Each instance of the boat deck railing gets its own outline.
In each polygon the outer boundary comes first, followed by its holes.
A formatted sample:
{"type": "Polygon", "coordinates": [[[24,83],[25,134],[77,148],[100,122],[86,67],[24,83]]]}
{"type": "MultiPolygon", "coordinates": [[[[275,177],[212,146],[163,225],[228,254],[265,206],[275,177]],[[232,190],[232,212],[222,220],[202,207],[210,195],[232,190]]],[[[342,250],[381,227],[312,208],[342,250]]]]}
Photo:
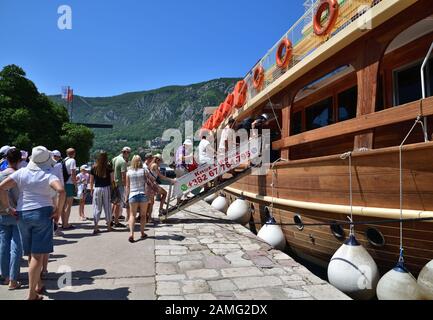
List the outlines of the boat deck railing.
{"type": "MultiPolygon", "coordinates": [[[[316,50],[327,41],[335,36],[351,24],[367,13],[369,9],[386,0],[338,0],[340,6],[338,18],[331,34],[324,36],[318,36],[314,33],[313,26],[313,19],[321,0],[317,0],[305,13],[281,38],[251,70],[244,79],[248,85],[248,100],[250,100],[273,83],[284,74],[316,50]],[[293,55],[288,67],[284,69],[279,68],[276,64],[276,52],[281,41],[286,38],[292,42],[293,48],[293,55]],[[253,85],[253,76],[255,68],[260,65],[265,69],[265,79],[263,87],[259,90],[256,90],[253,85]]],[[[327,19],[327,13],[322,16],[322,20],[327,19]]]]}

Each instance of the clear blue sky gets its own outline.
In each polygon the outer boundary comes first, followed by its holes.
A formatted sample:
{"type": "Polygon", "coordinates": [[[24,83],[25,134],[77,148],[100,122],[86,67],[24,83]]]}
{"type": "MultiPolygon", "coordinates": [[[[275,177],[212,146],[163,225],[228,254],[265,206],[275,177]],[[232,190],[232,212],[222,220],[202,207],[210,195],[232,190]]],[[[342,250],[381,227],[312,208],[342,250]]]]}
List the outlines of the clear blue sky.
{"type": "Polygon", "coordinates": [[[41,92],[48,94],[59,94],[62,85],[71,85],[77,94],[85,96],[109,96],[132,91],[146,90],[174,84],[181,85],[194,83],[222,77],[242,77],[290,27],[304,13],[303,0],[108,0],[0,0],[0,68],[13,63],[22,67],[36,84],[41,92]],[[73,30],[60,31],[57,27],[57,21],[60,16],[57,12],[58,6],[66,4],[72,7],[73,30]]]}

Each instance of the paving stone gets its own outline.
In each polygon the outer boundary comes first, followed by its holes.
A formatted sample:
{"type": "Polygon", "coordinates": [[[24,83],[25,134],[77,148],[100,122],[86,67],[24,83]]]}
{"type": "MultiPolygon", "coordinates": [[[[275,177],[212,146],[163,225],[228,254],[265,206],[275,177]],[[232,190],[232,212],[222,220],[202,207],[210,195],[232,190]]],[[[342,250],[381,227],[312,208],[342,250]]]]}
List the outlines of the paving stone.
{"type": "Polygon", "coordinates": [[[208,293],[209,291],[209,287],[206,281],[204,280],[195,280],[191,281],[182,281],[182,291],[187,294],[195,294],[208,293]]]}
{"type": "Polygon", "coordinates": [[[326,284],[326,282],[320,278],[316,276],[313,274],[305,274],[304,276],[304,280],[305,280],[311,284],[315,284],[319,285],[322,284],[326,284]]]}
{"type": "Polygon", "coordinates": [[[198,269],[196,270],[191,270],[186,272],[187,276],[191,279],[206,279],[204,280],[210,279],[214,279],[219,277],[219,274],[217,270],[213,269],[198,269]]]}
{"type": "Polygon", "coordinates": [[[252,276],[258,276],[263,275],[263,272],[258,269],[259,268],[253,267],[244,267],[240,268],[232,268],[222,269],[221,272],[223,277],[226,278],[249,277],[252,276]]]}
{"type": "Polygon", "coordinates": [[[205,244],[211,244],[215,242],[215,240],[210,238],[203,238],[205,239],[201,239],[200,242],[200,243],[205,244]]]}
{"type": "Polygon", "coordinates": [[[156,274],[161,275],[170,275],[177,274],[176,266],[172,264],[166,263],[156,263],[156,274]]]}
{"type": "Polygon", "coordinates": [[[182,271],[192,270],[196,269],[200,269],[204,267],[204,263],[201,261],[182,261],[178,263],[179,269],[182,271]]]}
{"type": "Polygon", "coordinates": [[[212,249],[240,249],[240,246],[237,244],[209,244],[208,247],[212,249]]]}
{"type": "Polygon", "coordinates": [[[252,262],[243,258],[244,252],[242,251],[238,251],[227,254],[225,257],[231,264],[232,265],[236,267],[246,267],[251,266],[254,264],[252,262]]]}
{"type": "Polygon", "coordinates": [[[186,250],[170,250],[170,255],[176,256],[187,255],[188,253],[188,251],[186,250]]]}
{"type": "Polygon", "coordinates": [[[223,257],[217,256],[206,256],[204,259],[205,268],[216,269],[221,269],[225,268],[230,267],[230,265],[223,257]]]}
{"type": "Polygon", "coordinates": [[[178,282],[157,282],[157,289],[156,291],[157,295],[164,296],[174,296],[179,295],[181,294],[180,290],[180,286],[178,282]]]}
{"type": "Polygon", "coordinates": [[[267,257],[263,256],[257,256],[251,258],[252,262],[257,266],[263,268],[267,268],[275,266],[275,263],[267,257]]]}
{"type": "Polygon", "coordinates": [[[170,255],[170,251],[168,250],[156,250],[155,253],[156,256],[170,255]]]}
{"type": "Polygon", "coordinates": [[[191,253],[187,255],[180,256],[180,261],[193,261],[197,260],[201,261],[203,259],[203,255],[199,253],[195,253],[193,254],[191,253]]]}
{"type": "Polygon", "coordinates": [[[308,286],[304,286],[303,289],[309,293],[312,297],[318,300],[351,300],[350,298],[343,293],[338,290],[330,285],[310,285],[308,286]]]}
{"type": "Polygon", "coordinates": [[[157,276],[155,277],[156,281],[172,281],[183,280],[187,277],[183,274],[168,274],[170,275],[165,275],[157,276]]]}
{"type": "Polygon", "coordinates": [[[178,256],[156,256],[156,262],[163,263],[177,262],[181,260],[180,259],[178,256]]]}
{"type": "Polygon", "coordinates": [[[284,291],[287,295],[289,299],[290,299],[308,298],[312,296],[307,292],[303,290],[297,290],[289,288],[283,288],[284,291]]]}
{"type": "Polygon", "coordinates": [[[260,245],[256,244],[247,244],[241,243],[241,246],[243,250],[260,250],[260,245]]]}
{"type": "Polygon", "coordinates": [[[260,277],[252,277],[234,278],[233,281],[237,287],[241,290],[258,288],[262,288],[275,286],[279,286],[283,285],[283,284],[282,280],[275,276],[264,276],[260,277]]]}
{"type": "Polygon", "coordinates": [[[268,292],[262,289],[250,289],[252,290],[239,291],[235,291],[234,294],[237,299],[246,301],[251,300],[273,300],[273,299],[272,295],[268,292]]]}
{"type": "Polygon", "coordinates": [[[279,253],[275,255],[272,257],[276,260],[292,260],[292,258],[287,255],[283,253],[279,253]]]}
{"type": "Polygon", "coordinates": [[[275,268],[265,269],[263,271],[264,274],[267,275],[286,275],[287,273],[287,271],[282,268],[276,267],[275,268]]]}
{"type": "Polygon", "coordinates": [[[225,280],[209,281],[208,283],[210,287],[212,292],[220,292],[229,291],[227,292],[233,291],[238,289],[232,281],[227,279],[223,279],[225,280]]]}

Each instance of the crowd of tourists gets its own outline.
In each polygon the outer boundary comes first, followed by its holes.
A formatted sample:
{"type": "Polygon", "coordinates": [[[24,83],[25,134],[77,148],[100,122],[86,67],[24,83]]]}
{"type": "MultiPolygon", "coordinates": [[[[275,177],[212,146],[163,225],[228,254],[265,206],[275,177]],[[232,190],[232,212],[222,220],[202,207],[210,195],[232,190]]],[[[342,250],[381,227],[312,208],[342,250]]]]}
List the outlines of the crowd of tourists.
{"type": "Polygon", "coordinates": [[[163,205],[168,193],[157,183],[165,180],[169,183],[175,183],[174,179],[167,178],[160,171],[163,156],[148,154],[142,157],[138,155],[131,157],[131,148],[124,147],[118,157],[109,160],[108,154],[102,150],[97,155],[95,164],[90,168],[84,165],[77,169],[76,152],[73,148],[66,150],[65,159],[59,150],[51,151],[42,146],[33,148],[31,155],[14,147],[4,146],[0,151],[0,280],[11,291],[24,287],[20,281],[20,270],[24,255],[28,258],[29,300],[42,300],[45,289],[43,278],[47,274],[49,255],[54,252],[54,237],[62,236],[66,231],[78,228],[70,223],[71,210],[75,199],[79,199],[79,221],[94,220],[93,236],[100,234],[101,215],[104,210],[106,231],[110,232],[118,228],[128,228],[119,221],[127,221],[129,225],[128,241],[132,243],[136,242],[134,231],[136,223],[140,223],[140,238],[146,240],[145,226],[150,221],[156,195],[161,198],[159,213],[164,214],[163,205]],[[86,216],[86,201],[92,198],[92,220],[86,216]]]}

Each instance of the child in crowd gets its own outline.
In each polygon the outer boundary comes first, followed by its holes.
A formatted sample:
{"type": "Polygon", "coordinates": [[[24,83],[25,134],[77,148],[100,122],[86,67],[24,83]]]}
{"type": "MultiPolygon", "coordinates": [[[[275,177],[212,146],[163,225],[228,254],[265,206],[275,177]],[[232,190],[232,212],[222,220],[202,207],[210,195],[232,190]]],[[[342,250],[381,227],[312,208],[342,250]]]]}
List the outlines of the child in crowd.
{"type": "Polygon", "coordinates": [[[82,221],[86,221],[87,219],[84,212],[84,209],[87,196],[87,190],[89,182],[90,177],[87,166],[83,165],[80,169],[80,173],[77,175],[77,179],[78,193],[77,195],[80,201],[80,205],[79,210],[80,218],[82,221]]]}

